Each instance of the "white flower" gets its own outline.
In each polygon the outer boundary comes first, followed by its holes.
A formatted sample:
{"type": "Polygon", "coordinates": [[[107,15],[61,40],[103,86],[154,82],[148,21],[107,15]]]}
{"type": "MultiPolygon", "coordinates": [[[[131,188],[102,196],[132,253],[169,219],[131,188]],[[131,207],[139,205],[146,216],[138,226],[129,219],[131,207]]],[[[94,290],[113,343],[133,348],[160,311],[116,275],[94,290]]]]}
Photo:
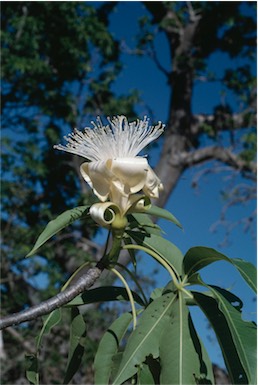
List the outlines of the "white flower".
{"type": "Polygon", "coordinates": [[[66,137],[67,142],[66,146],[60,145],[54,146],[54,148],[79,155],[89,160],[81,165],[80,170],[83,177],[93,190],[96,196],[103,202],[107,201],[108,199],[120,208],[122,214],[125,214],[134,203],[139,200],[139,196],[134,195],[142,191],[146,197],[156,198],[159,196],[159,192],[163,187],[161,182],[149,165],[146,157],[137,156],[143,148],[161,135],[164,130],[164,125],[160,122],[155,126],[149,126],[149,122],[147,118],[128,123],[126,116],[118,116],[108,120],[110,124],[105,126],[98,117],[96,124],[92,122],[93,128],[86,127],[83,132],[78,131],[77,129],[66,137]]]}

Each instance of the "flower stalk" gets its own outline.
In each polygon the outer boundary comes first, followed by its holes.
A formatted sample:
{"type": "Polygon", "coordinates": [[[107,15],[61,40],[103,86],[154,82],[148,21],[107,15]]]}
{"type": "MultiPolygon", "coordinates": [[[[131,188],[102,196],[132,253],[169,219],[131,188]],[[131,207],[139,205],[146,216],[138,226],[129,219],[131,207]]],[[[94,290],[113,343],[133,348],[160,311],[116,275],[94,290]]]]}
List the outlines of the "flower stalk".
{"type": "Polygon", "coordinates": [[[97,265],[102,270],[106,268],[110,265],[110,262],[116,263],[118,259],[120,253],[123,236],[124,231],[123,229],[119,229],[116,231],[112,231],[112,244],[110,249],[108,253],[105,253],[97,265]]]}

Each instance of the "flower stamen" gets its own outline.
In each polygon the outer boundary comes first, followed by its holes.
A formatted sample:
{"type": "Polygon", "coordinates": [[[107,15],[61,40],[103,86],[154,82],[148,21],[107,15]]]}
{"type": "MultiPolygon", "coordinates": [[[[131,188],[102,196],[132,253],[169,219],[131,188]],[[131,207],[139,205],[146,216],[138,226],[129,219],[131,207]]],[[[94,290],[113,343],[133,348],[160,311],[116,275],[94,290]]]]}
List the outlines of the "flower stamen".
{"type": "Polygon", "coordinates": [[[164,132],[164,125],[160,122],[155,126],[149,126],[149,119],[145,116],[143,120],[138,120],[129,124],[125,116],[117,116],[112,119],[108,118],[110,125],[104,126],[100,118],[97,119],[97,122],[92,122],[93,128],[86,127],[83,132],[76,129],[71,133],[64,137],[68,143],[64,146],[59,144],[54,146],[55,149],[61,150],[81,156],[91,161],[106,160],[114,158],[130,157],[134,157],[139,154],[139,152],[151,142],[159,137],[164,132]]]}

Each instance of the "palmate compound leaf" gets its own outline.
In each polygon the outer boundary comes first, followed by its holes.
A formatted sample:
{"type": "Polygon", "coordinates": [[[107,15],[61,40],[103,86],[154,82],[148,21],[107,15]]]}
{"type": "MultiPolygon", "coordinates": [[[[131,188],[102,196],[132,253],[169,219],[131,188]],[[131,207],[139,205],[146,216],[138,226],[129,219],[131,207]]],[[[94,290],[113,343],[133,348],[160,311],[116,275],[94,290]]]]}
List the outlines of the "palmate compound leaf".
{"type": "Polygon", "coordinates": [[[160,340],[160,363],[161,367],[160,384],[182,385],[189,384],[214,384],[214,380],[212,370],[212,366],[207,353],[194,328],[188,308],[185,303],[182,293],[179,292],[178,300],[174,302],[171,311],[170,322],[166,323],[163,333],[160,340]]]}
{"type": "Polygon", "coordinates": [[[220,253],[214,249],[205,247],[198,246],[189,249],[185,255],[183,262],[184,271],[191,281],[191,276],[194,276],[196,272],[200,270],[206,266],[214,262],[219,261],[224,261],[228,262],[237,268],[240,273],[248,285],[256,292],[256,268],[250,263],[242,259],[230,258],[220,253]]]}
{"type": "Polygon", "coordinates": [[[174,244],[163,238],[157,235],[153,234],[146,235],[138,231],[127,230],[127,234],[139,245],[145,246],[158,254],[166,261],[173,266],[178,275],[182,275],[182,266],[183,256],[181,252],[174,244]]]}
{"type": "Polygon", "coordinates": [[[170,317],[171,307],[177,298],[176,293],[167,293],[153,301],[143,312],[136,328],[132,333],[129,338],[123,354],[119,369],[113,382],[114,385],[118,385],[121,384],[129,378],[136,374],[140,365],[144,362],[147,356],[152,355],[153,359],[159,357],[159,342],[164,329],[167,323],[170,322],[170,317]]]}
{"type": "Polygon", "coordinates": [[[95,379],[94,383],[97,385],[105,385],[109,384],[109,380],[114,366],[114,361],[117,355],[119,345],[127,330],[132,320],[132,315],[129,313],[123,313],[119,318],[115,320],[105,333],[100,342],[94,361],[95,379]]]}
{"type": "Polygon", "coordinates": [[[216,334],[219,343],[222,351],[226,366],[233,384],[248,384],[252,385],[256,383],[256,329],[253,323],[245,321],[241,318],[241,313],[239,310],[239,306],[235,307],[231,305],[230,301],[234,298],[227,294],[225,290],[212,286],[204,285],[210,288],[211,292],[207,293],[192,292],[197,303],[207,317],[216,334]]]}
{"type": "Polygon", "coordinates": [[[199,339],[192,323],[188,309],[181,294],[178,299],[176,294],[172,293],[167,293],[153,301],[143,313],[137,328],[130,337],[126,346],[114,384],[120,384],[137,373],[139,383],[143,383],[148,377],[148,383],[152,383],[153,379],[149,370],[146,364],[151,357],[153,362],[155,358],[159,357],[161,372],[159,382],[161,384],[180,384],[180,385],[201,383],[210,384],[214,383],[212,370],[212,366],[205,349],[202,343],[199,339]]]}
{"type": "Polygon", "coordinates": [[[46,227],[40,235],[31,251],[28,253],[26,257],[28,257],[32,255],[48,240],[53,236],[63,229],[71,224],[75,221],[82,217],[87,215],[90,205],[85,205],[87,206],[81,206],[68,210],[61,214],[56,218],[48,223],[46,227]]]}
{"type": "Polygon", "coordinates": [[[68,384],[71,380],[77,371],[80,366],[84,352],[85,348],[86,326],[85,322],[77,307],[73,307],[71,310],[70,336],[70,345],[68,358],[65,376],[63,384],[68,384]]]}

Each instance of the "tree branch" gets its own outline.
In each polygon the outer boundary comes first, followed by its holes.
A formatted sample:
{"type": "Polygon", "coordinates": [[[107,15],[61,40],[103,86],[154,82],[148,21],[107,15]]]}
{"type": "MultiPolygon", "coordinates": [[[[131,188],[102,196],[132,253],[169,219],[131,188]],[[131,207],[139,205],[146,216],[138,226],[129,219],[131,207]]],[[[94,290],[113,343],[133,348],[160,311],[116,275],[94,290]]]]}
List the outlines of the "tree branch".
{"type": "Polygon", "coordinates": [[[200,17],[201,17],[199,12],[198,14],[194,9],[192,5],[191,1],[190,1],[186,2],[186,4],[188,9],[190,21],[193,22],[199,21],[200,17]]]}
{"type": "Polygon", "coordinates": [[[211,114],[197,114],[193,116],[193,120],[191,126],[191,133],[194,135],[198,135],[203,132],[203,128],[205,124],[209,125],[216,131],[227,131],[230,129],[241,129],[246,127],[246,114],[252,113],[253,117],[251,122],[249,122],[248,126],[256,125],[256,118],[255,113],[254,115],[249,107],[247,109],[239,113],[231,114],[227,112],[221,112],[220,118],[220,124],[218,124],[218,116],[211,114]],[[228,127],[230,123],[231,127],[228,127]]]}
{"type": "Polygon", "coordinates": [[[151,41],[150,44],[150,50],[146,53],[148,53],[150,58],[153,60],[157,67],[166,77],[168,80],[171,75],[170,71],[166,70],[165,66],[164,68],[163,66],[159,60],[155,49],[153,41],[151,41]]]}
{"type": "Polygon", "coordinates": [[[99,262],[95,267],[90,269],[83,275],[74,284],[63,291],[59,293],[55,296],[41,303],[23,311],[9,315],[5,317],[0,320],[0,330],[9,326],[16,325],[28,321],[30,321],[46,314],[48,314],[52,311],[68,303],[78,295],[91,287],[96,281],[100,276],[104,268],[104,266],[99,262]]]}
{"type": "Polygon", "coordinates": [[[187,168],[194,165],[199,164],[206,161],[214,159],[220,161],[229,166],[240,171],[245,172],[249,172],[256,175],[257,169],[257,165],[253,162],[247,162],[243,160],[238,156],[232,152],[228,148],[224,148],[220,146],[210,146],[203,148],[189,152],[185,152],[180,155],[180,160],[184,167],[187,168]]]}

